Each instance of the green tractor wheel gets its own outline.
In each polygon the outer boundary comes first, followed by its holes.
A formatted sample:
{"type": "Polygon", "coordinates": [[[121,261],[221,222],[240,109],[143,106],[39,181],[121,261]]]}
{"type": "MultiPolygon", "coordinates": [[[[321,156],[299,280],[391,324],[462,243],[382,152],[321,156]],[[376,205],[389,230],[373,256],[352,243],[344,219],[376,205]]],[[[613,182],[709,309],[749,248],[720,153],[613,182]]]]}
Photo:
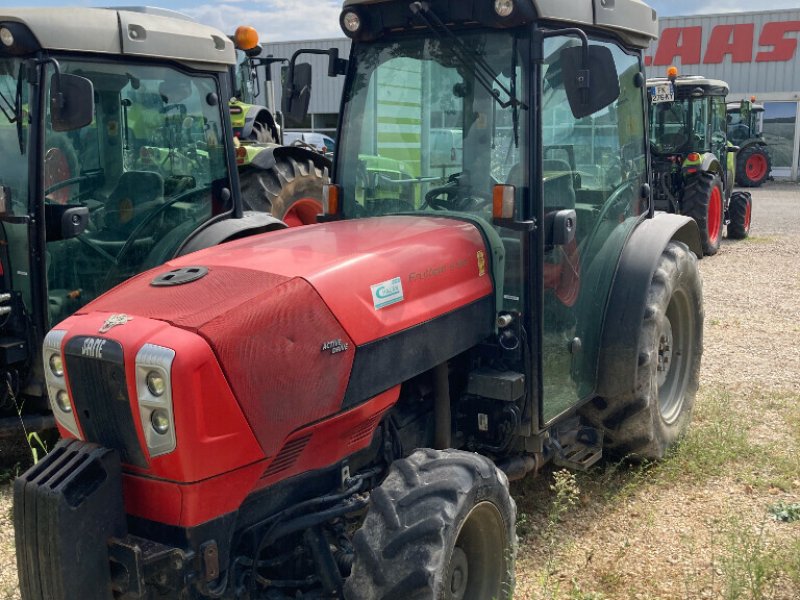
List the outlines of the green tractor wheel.
{"type": "Polygon", "coordinates": [[[681,213],[692,218],[696,221],[699,228],[704,255],[713,255],[718,252],[722,236],[724,208],[724,196],[722,183],[719,175],[706,172],[700,172],[684,187],[681,213]]]}
{"type": "Polygon", "coordinates": [[[731,198],[729,209],[730,222],[727,229],[727,234],[729,239],[744,239],[748,237],[750,229],[752,204],[752,198],[749,192],[740,192],[734,192],[731,198]]]}
{"type": "Polygon", "coordinates": [[[604,452],[618,459],[657,460],[685,433],[689,425],[699,382],[703,329],[702,285],[695,256],[685,244],[673,241],[668,244],[660,258],[648,291],[643,321],[640,326],[636,377],[630,390],[610,398],[597,397],[581,408],[581,415],[604,433],[604,452]]]}
{"type": "Polygon", "coordinates": [[[242,199],[246,209],[269,213],[285,222],[290,226],[295,226],[316,223],[316,216],[322,212],[322,186],[330,181],[328,171],[314,164],[311,160],[303,161],[287,156],[276,156],[273,166],[266,168],[262,168],[253,163],[242,170],[239,175],[242,199]]]}
{"type": "Polygon", "coordinates": [[[745,187],[760,187],[769,176],[772,166],[772,160],[769,152],[766,146],[757,144],[751,144],[740,151],[737,156],[736,181],[738,185],[745,187]]]}

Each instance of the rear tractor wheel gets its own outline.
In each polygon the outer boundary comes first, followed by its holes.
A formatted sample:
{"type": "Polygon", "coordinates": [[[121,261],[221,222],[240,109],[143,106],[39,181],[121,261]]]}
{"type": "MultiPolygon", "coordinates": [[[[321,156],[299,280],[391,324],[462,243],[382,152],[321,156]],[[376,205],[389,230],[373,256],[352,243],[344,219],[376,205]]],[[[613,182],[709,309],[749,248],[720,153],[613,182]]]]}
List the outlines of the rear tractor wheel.
{"type": "Polygon", "coordinates": [[[353,539],[355,558],[352,571],[345,584],[344,597],[348,600],[508,600],[513,596],[516,541],[515,527],[516,507],[509,494],[507,479],[489,459],[477,454],[453,450],[441,451],[425,449],[414,452],[410,457],[396,461],[381,486],[373,490],[367,517],[353,539]]]}
{"type": "Polygon", "coordinates": [[[262,168],[257,165],[257,158],[239,173],[240,187],[245,209],[266,212],[282,220],[291,227],[316,223],[316,216],[322,212],[322,185],[329,183],[328,171],[317,166],[311,160],[301,161],[291,157],[278,156],[270,168],[262,168]]]}
{"type": "Polygon", "coordinates": [[[663,251],[648,291],[643,321],[640,325],[637,372],[632,389],[617,397],[595,399],[582,408],[582,416],[604,432],[605,452],[617,458],[631,458],[639,460],[657,460],[663,458],[667,450],[682,437],[688,428],[699,382],[703,324],[702,285],[695,256],[684,243],[672,241],[663,251]]]}
{"type": "Polygon", "coordinates": [[[765,145],[752,144],[739,152],[737,156],[736,181],[738,185],[745,187],[759,187],[766,181],[770,173],[772,165],[771,157],[765,145]]]}
{"type": "Polygon", "coordinates": [[[683,214],[692,218],[696,221],[699,228],[704,255],[713,255],[718,252],[722,236],[724,207],[722,182],[719,175],[705,172],[699,173],[685,186],[681,205],[683,214]]]}
{"type": "Polygon", "coordinates": [[[731,197],[729,209],[730,222],[727,229],[727,235],[729,239],[744,239],[748,237],[750,229],[752,205],[752,198],[750,193],[738,191],[733,193],[731,197]]]}

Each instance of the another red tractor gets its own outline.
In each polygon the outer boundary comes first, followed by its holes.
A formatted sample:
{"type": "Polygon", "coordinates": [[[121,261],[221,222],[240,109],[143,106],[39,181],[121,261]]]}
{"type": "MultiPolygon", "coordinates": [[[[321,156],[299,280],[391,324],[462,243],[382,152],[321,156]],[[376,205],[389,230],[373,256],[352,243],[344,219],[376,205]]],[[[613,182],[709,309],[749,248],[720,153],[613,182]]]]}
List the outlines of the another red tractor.
{"type": "MultiPolygon", "coordinates": [[[[648,184],[645,81],[641,54],[658,32],[654,11],[638,0],[558,3],[535,0],[406,1],[347,0],[341,15],[343,30],[354,40],[349,62],[331,53],[331,74],[347,71],[335,169],[321,223],[230,243],[180,258],[128,281],[56,326],[44,341],[44,366],[50,398],[65,440],[15,483],[15,524],[21,587],[24,600],[195,598],[508,599],[513,594],[516,511],[507,480],[535,472],[549,461],[585,470],[603,455],[657,460],[687,430],[698,385],[703,321],[698,225],[687,217],[654,212],[648,184]],[[457,164],[433,165],[431,132],[447,128],[463,137],[457,164]],[[383,183],[365,164],[377,156],[401,162],[406,176],[383,183]]],[[[284,95],[288,112],[300,116],[307,105],[310,71],[293,58],[284,95]]]]}

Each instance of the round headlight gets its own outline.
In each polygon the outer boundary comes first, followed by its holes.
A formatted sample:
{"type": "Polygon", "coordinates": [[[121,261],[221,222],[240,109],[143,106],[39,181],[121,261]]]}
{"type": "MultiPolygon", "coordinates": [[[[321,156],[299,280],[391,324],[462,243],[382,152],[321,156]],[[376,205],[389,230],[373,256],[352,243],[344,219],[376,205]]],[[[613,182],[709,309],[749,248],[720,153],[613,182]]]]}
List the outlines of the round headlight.
{"type": "Polygon", "coordinates": [[[346,30],[352,33],[356,33],[360,29],[361,25],[361,20],[358,14],[354,12],[350,11],[344,14],[342,21],[344,26],[346,30]]]}
{"type": "Polygon", "coordinates": [[[59,409],[66,413],[72,412],[72,409],[68,394],[64,389],[57,391],[56,398],[56,404],[58,405],[59,409]]]}
{"type": "Polygon", "coordinates": [[[0,29],[0,41],[7,47],[11,47],[14,43],[14,37],[11,31],[5,27],[0,29]]]}
{"type": "Polygon", "coordinates": [[[156,432],[163,435],[169,430],[170,424],[168,415],[166,411],[162,409],[155,409],[151,415],[151,425],[156,432]]]}
{"type": "Polygon", "coordinates": [[[513,0],[495,0],[494,7],[495,11],[499,16],[504,18],[509,16],[513,12],[514,8],[514,4],[513,0]]]}
{"type": "Polygon", "coordinates": [[[166,390],[166,382],[163,376],[159,373],[155,371],[150,371],[147,375],[146,381],[148,389],[153,396],[162,396],[166,390]]]}
{"type": "Polygon", "coordinates": [[[58,377],[62,377],[64,375],[63,362],[61,356],[58,354],[52,354],[49,360],[49,366],[53,374],[58,377]]]}

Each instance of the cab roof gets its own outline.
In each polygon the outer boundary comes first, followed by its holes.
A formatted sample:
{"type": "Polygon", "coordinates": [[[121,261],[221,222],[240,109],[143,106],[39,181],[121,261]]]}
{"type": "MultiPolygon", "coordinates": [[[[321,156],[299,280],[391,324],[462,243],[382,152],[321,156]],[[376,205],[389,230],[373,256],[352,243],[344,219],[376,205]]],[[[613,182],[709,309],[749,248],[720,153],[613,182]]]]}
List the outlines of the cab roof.
{"type": "MultiPolygon", "coordinates": [[[[739,112],[741,109],[741,102],[729,102],[725,105],[728,112],[739,112]]],[[[764,111],[765,109],[764,105],[759,103],[751,103],[751,111],[757,112],[764,111]]]]}
{"type": "MultiPolygon", "coordinates": [[[[611,2],[607,0],[515,0],[520,6],[520,12],[525,12],[532,8],[537,19],[557,21],[574,26],[592,26],[612,32],[626,43],[638,48],[647,48],[652,41],[657,39],[659,30],[656,12],[642,0],[615,0],[611,2]]],[[[439,3],[434,0],[430,2],[436,11],[441,10],[440,4],[450,6],[459,4],[453,11],[464,11],[463,4],[484,5],[472,10],[493,11],[494,0],[461,0],[457,3],[453,2],[445,2],[439,3]]],[[[345,0],[342,8],[361,7],[367,9],[381,5],[398,4],[408,5],[410,0],[345,0]]],[[[448,15],[441,14],[442,20],[449,21],[448,15]]]]}
{"type": "MultiPolygon", "coordinates": [[[[715,79],[711,79],[695,75],[687,75],[685,76],[678,76],[674,81],[676,88],[676,94],[681,97],[689,96],[691,91],[700,87],[703,91],[703,95],[714,96],[726,96],[729,91],[729,85],[724,81],[715,79]]],[[[647,78],[647,88],[666,83],[671,80],[663,76],[656,78],[647,78]]]]}
{"type": "Polygon", "coordinates": [[[141,8],[119,9],[72,7],[68,8],[0,8],[0,27],[6,25],[10,30],[19,32],[15,37],[15,43],[26,46],[15,50],[14,46],[4,51],[10,54],[23,54],[41,49],[61,51],[165,59],[218,70],[236,63],[233,42],[217,29],[200,24],[181,14],[161,9],[141,8]]]}

